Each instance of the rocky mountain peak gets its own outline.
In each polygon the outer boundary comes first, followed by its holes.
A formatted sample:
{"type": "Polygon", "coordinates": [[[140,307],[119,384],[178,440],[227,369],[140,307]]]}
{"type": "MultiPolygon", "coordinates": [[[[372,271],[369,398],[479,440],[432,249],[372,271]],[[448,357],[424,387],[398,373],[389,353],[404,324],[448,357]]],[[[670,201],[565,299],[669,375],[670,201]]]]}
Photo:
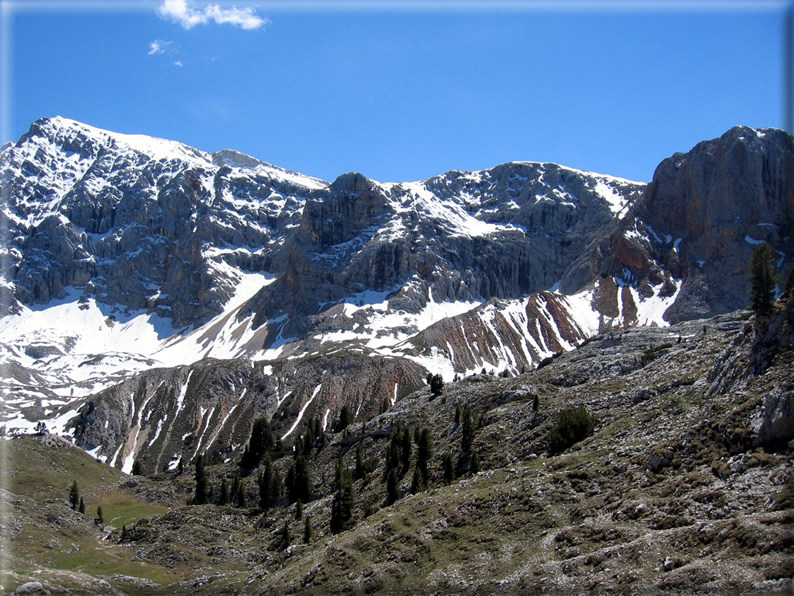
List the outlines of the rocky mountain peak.
{"type": "Polygon", "coordinates": [[[708,245],[715,243],[716,235],[742,238],[752,230],[757,240],[775,242],[792,234],[794,195],[794,138],[778,129],[754,129],[739,125],[717,139],[701,142],[686,154],[677,154],[663,161],[658,167],[639,210],[644,219],[660,234],[678,233],[683,240],[699,242],[700,250],[715,253],[708,245]]]}

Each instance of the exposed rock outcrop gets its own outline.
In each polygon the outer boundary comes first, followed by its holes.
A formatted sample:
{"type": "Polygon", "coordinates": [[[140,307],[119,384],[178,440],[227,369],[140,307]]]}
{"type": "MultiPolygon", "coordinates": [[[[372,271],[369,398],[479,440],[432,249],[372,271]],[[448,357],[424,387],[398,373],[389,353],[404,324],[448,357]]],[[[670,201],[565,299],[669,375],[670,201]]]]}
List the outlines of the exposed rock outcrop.
{"type": "MultiPolygon", "coordinates": [[[[633,285],[669,283],[671,278],[682,279],[682,286],[674,304],[665,312],[665,320],[672,322],[713,315],[745,307],[749,304],[748,264],[754,247],[766,241],[777,251],[783,271],[790,269],[794,258],[791,239],[794,235],[794,138],[781,130],[735,127],[719,138],[700,143],[687,153],[677,153],[660,164],[643,195],[609,237],[597,243],[575,269],[595,271],[620,278],[633,285]]],[[[570,275],[561,286],[565,291],[576,288],[570,275]]]]}

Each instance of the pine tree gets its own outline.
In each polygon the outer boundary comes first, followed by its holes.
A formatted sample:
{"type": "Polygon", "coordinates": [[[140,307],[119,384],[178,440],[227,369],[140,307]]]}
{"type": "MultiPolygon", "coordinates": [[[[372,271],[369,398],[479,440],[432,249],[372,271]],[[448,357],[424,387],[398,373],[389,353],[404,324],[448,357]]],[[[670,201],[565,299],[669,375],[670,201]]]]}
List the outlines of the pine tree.
{"type": "Polygon", "coordinates": [[[132,475],[143,475],[143,469],[142,465],[139,460],[136,459],[133,463],[132,469],[131,471],[132,475]]]}
{"type": "Polygon", "coordinates": [[[356,447],[355,458],[355,468],[354,475],[355,479],[362,479],[365,473],[364,468],[363,451],[361,443],[358,443],[356,447]]]}
{"type": "Polygon", "coordinates": [[[408,471],[410,464],[412,447],[411,446],[411,438],[410,431],[406,430],[402,434],[400,442],[401,473],[404,474],[408,471]]]}
{"type": "Polygon", "coordinates": [[[230,498],[229,487],[226,478],[222,478],[219,501],[220,505],[224,505],[228,504],[230,498]]]}
{"type": "Polygon", "coordinates": [[[419,444],[417,450],[417,467],[421,474],[424,486],[427,486],[429,479],[429,474],[428,467],[429,461],[433,454],[433,446],[431,437],[428,428],[423,428],[420,434],[419,444]]]}
{"type": "Polygon", "coordinates": [[[302,519],[303,515],[303,501],[299,498],[296,503],[296,512],[295,517],[298,521],[302,519]]]}
{"type": "Polygon", "coordinates": [[[277,504],[284,494],[284,482],[278,470],[274,469],[273,474],[273,478],[270,491],[271,491],[271,502],[273,505],[277,504]]]}
{"type": "Polygon", "coordinates": [[[454,477],[453,459],[451,453],[445,453],[442,458],[443,464],[443,471],[444,483],[448,485],[451,483],[454,477]]]}
{"type": "Polygon", "coordinates": [[[102,509],[101,504],[97,509],[97,520],[101,523],[99,524],[104,524],[103,510],[102,509]]]}
{"type": "Polygon", "coordinates": [[[74,480],[70,490],[69,501],[72,509],[76,509],[79,505],[80,499],[79,489],[76,480],[74,480]]]}
{"type": "Polygon", "coordinates": [[[393,468],[389,473],[387,477],[387,497],[386,501],[387,505],[391,505],[399,499],[399,492],[397,471],[393,468]]]}
{"type": "Polygon", "coordinates": [[[320,438],[324,434],[319,418],[314,417],[312,421],[313,433],[315,438],[320,438]]]}
{"type": "Polygon", "coordinates": [[[240,478],[236,473],[232,481],[230,492],[230,501],[236,499],[239,490],[240,478]]]}
{"type": "Polygon", "coordinates": [[[282,542],[282,548],[285,550],[290,546],[291,538],[289,522],[289,519],[286,519],[283,526],[281,534],[282,542]]]}
{"type": "Polygon", "coordinates": [[[776,295],[776,288],[779,281],[779,276],[776,272],[774,253],[772,248],[765,242],[754,250],[750,263],[751,301],[751,308],[761,314],[767,314],[771,311],[776,295]]]}
{"type": "Polygon", "coordinates": [[[79,513],[84,514],[85,514],[85,505],[84,501],[82,497],[80,497],[79,509],[79,513]]]}
{"type": "Polygon", "coordinates": [[[243,469],[252,469],[257,467],[260,463],[265,453],[273,448],[275,441],[269,424],[266,418],[262,417],[258,417],[253,424],[250,440],[245,450],[242,458],[240,464],[243,469]]]}
{"type": "Polygon", "coordinates": [[[332,533],[336,534],[342,531],[343,527],[341,511],[341,496],[338,490],[333,495],[331,506],[330,527],[332,533]]]}
{"type": "Polygon", "coordinates": [[[260,476],[259,480],[260,508],[266,512],[274,505],[277,499],[273,466],[269,456],[265,455],[265,470],[260,476]]]}
{"type": "Polygon", "coordinates": [[[442,395],[444,386],[443,377],[439,374],[437,374],[432,377],[431,384],[431,399],[442,395]]]}
{"type": "Polygon", "coordinates": [[[312,500],[311,481],[306,460],[302,453],[299,453],[290,467],[287,478],[287,490],[290,503],[293,503],[300,499],[307,503],[312,500]]]}
{"type": "Polygon", "coordinates": [[[346,429],[353,420],[352,415],[348,406],[344,405],[341,409],[338,421],[336,425],[335,432],[340,432],[346,429]]]}
{"type": "Polygon", "coordinates": [[[331,529],[333,533],[338,533],[346,529],[352,516],[354,501],[354,493],[352,475],[349,469],[343,466],[341,470],[340,477],[337,490],[334,495],[332,503],[331,520],[331,529]]]}
{"type": "Polygon", "coordinates": [[[415,466],[412,480],[411,493],[416,494],[425,490],[425,484],[422,473],[418,467],[415,466]]]}
{"type": "Polygon", "coordinates": [[[195,480],[196,484],[195,493],[195,503],[200,505],[208,503],[207,494],[208,490],[206,474],[204,468],[204,459],[202,455],[199,455],[196,460],[195,480]]]}
{"type": "Polygon", "coordinates": [[[469,452],[473,442],[475,430],[475,419],[474,414],[470,406],[467,403],[463,408],[461,413],[462,431],[461,448],[463,452],[469,452]]]}
{"type": "Polygon", "coordinates": [[[246,506],[246,492],[244,482],[240,481],[238,485],[237,498],[237,505],[241,508],[246,506]]]}
{"type": "Polygon", "coordinates": [[[472,474],[478,474],[481,468],[479,455],[475,451],[471,457],[470,466],[470,470],[472,474]]]}
{"type": "Polygon", "coordinates": [[[311,543],[313,536],[313,530],[311,520],[311,516],[306,516],[305,519],[303,537],[303,543],[307,544],[311,543]]]}

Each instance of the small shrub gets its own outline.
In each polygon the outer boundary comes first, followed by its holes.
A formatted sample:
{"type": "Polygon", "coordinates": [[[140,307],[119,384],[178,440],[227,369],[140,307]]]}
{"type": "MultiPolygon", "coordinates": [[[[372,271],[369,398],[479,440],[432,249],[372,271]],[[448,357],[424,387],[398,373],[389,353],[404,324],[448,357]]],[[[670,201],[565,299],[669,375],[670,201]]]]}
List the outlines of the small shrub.
{"type": "Polygon", "coordinates": [[[556,424],[551,430],[549,436],[549,451],[552,453],[560,453],[572,445],[588,436],[592,432],[594,424],[591,416],[584,406],[567,409],[562,411],[556,424]]]}

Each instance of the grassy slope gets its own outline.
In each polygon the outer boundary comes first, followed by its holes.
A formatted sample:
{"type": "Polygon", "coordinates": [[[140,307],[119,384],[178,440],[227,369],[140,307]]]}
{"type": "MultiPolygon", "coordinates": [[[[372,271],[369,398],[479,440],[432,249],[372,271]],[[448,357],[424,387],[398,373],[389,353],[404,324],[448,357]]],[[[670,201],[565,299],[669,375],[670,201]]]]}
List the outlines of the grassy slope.
{"type": "Polygon", "coordinates": [[[180,578],[167,570],[151,563],[132,561],[132,554],[125,548],[103,538],[112,528],[132,524],[141,518],[166,511],[166,507],[143,502],[134,492],[121,488],[126,477],[119,471],[97,461],[82,451],[52,437],[24,437],[1,442],[5,464],[0,471],[0,485],[14,495],[10,509],[13,520],[4,545],[8,562],[2,582],[7,589],[28,579],[65,587],[103,591],[103,586],[89,578],[117,574],[147,577],[159,583],[168,583],[180,578]],[[82,515],[69,508],[68,501],[70,488],[75,479],[86,504],[86,514],[82,515]],[[100,505],[107,525],[103,531],[93,520],[100,505]]]}
{"type": "MultiPolygon", "coordinates": [[[[313,519],[314,541],[301,544],[303,522],[294,520],[295,507],[279,507],[263,515],[253,507],[186,506],[156,509],[149,504],[173,485],[170,503],[181,503],[192,482],[190,474],[133,482],[75,449],[45,449],[33,439],[7,442],[16,452],[15,490],[37,500],[16,505],[32,520],[16,533],[31,538],[13,554],[25,574],[43,565],[52,583],[91,585],[88,577],[66,581],[56,570],[70,569],[107,578],[124,593],[316,593],[388,592],[441,593],[555,593],[615,591],[619,593],[737,593],[755,585],[757,593],[781,589],[794,572],[792,459],[789,450],[763,451],[749,444],[751,418],[761,398],[770,389],[793,384],[790,351],[781,353],[770,370],[737,391],[707,398],[709,370],[740,333],[743,322],[728,318],[710,323],[705,335],[700,322],[668,330],[639,330],[600,338],[538,370],[516,379],[480,379],[447,384],[444,398],[430,400],[428,389],[409,395],[365,427],[356,422],[348,442],[330,434],[326,447],[309,457],[317,498],[303,509],[313,519]],[[352,529],[335,536],[328,529],[334,466],[339,454],[352,469],[355,441],[381,460],[389,440],[373,435],[374,429],[388,429],[399,418],[408,428],[429,427],[435,446],[429,491],[409,496],[411,469],[402,479],[403,499],[386,508],[382,463],[367,481],[356,481],[356,503],[352,529]],[[474,445],[482,460],[483,472],[475,476],[465,474],[446,487],[441,481],[441,454],[459,454],[461,431],[453,422],[456,405],[470,404],[480,420],[474,445]],[[560,455],[546,455],[547,433],[562,408],[584,404],[597,419],[593,435],[560,455]],[[156,514],[134,525],[134,537],[119,545],[105,541],[92,522],[79,522],[65,503],[73,477],[80,485],[92,511],[101,503],[107,520],[120,524],[146,514],[156,514]],[[540,396],[540,411],[535,414],[530,397],[504,402],[504,390],[540,396]],[[162,587],[124,582],[113,573],[148,578],[162,587]],[[284,549],[280,533],[286,521],[291,525],[290,547],[284,549]],[[743,470],[732,473],[729,464],[745,454],[743,470]],[[59,545],[45,548],[54,535],[59,545]]],[[[217,493],[221,477],[236,471],[227,464],[208,468],[217,493]]],[[[253,476],[245,479],[250,504],[257,498],[253,476]]],[[[276,463],[284,473],[288,457],[276,463]]]]}

